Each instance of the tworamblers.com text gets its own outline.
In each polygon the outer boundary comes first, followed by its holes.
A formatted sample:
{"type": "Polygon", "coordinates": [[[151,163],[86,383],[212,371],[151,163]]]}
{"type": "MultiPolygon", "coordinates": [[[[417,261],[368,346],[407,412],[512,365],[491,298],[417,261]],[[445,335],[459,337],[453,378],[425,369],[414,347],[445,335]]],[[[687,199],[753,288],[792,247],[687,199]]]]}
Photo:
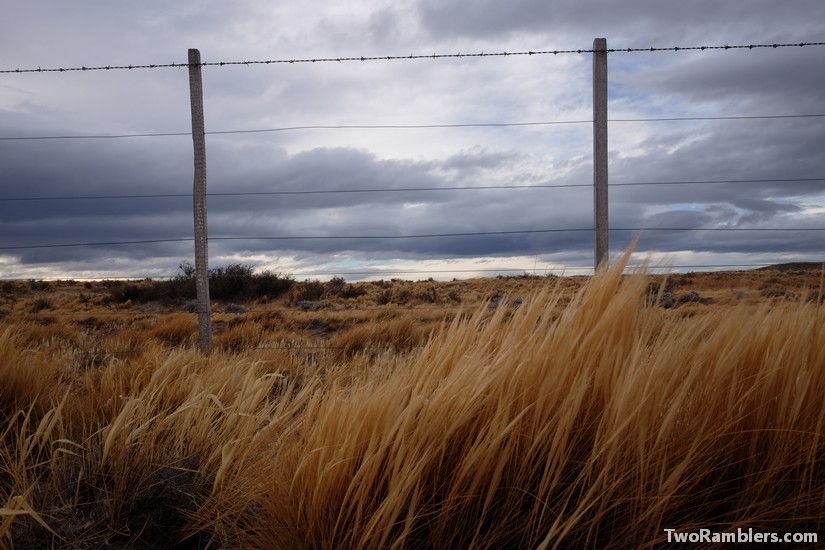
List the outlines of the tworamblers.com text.
{"type": "Polygon", "coordinates": [[[727,542],[734,543],[817,543],[817,533],[783,533],[765,532],[751,528],[745,529],[739,528],[735,531],[725,532],[715,532],[708,529],[700,529],[696,531],[684,532],[669,528],[665,528],[668,543],[678,542],[691,543],[723,543],[727,542]]]}

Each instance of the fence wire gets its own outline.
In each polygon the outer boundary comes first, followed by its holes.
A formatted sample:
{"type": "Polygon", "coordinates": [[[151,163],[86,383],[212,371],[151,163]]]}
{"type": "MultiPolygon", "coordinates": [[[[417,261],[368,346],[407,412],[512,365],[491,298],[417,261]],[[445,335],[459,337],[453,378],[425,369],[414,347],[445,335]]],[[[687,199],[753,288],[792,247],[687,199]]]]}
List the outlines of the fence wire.
{"type": "MultiPolygon", "coordinates": [[[[314,195],[341,194],[400,193],[456,191],[511,190],[586,188],[593,188],[592,183],[583,184],[525,185],[450,186],[436,187],[367,188],[359,189],[327,189],[293,190],[238,192],[207,192],[205,196],[214,198],[225,197],[314,195]]],[[[174,198],[192,198],[192,193],[158,193],[154,194],[104,195],[87,195],[39,197],[28,196],[18,197],[0,197],[0,202],[78,201],[87,200],[120,200],[174,198]]],[[[645,181],[641,182],[625,182],[609,183],[610,188],[634,186],[680,185],[759,183],[771,183],[812,182],[825,181],[825,177],[817,178],[785,178],[722,180],[645,181]]]]}
{"type": "MultiPolygon", "coordinates": [[[[593,227],[586,228],[565,228],[464,232],[397,235],[310,235],[248,236],[210,236],[209,241],[301,241],[324,240],[395,240],[495,236],[560,233],[593,232],[593,227]]],[[[656,232],[689,232],[693,231],[714,232],[818,232],[825,231],[825,227],[765,227],[755,228],[733,227],[643,227],[611,228],[607,231],[614,232],[635,232],[639,233],[656,232]]],[[[90,242],[0,246],[0,251],[4,251],[82,247],[114,246],[179,242],[194,242],[194,237],[183,237],[179,238],[90,242]]]]}
{"type": "MultiPolygon", "coordinates": [[[[825,42],[800,42],[798,43],[771,43],[736,45],[722,45],[620,48],[610,48],[603,50],[595,50],[591,48],[544,50],[533,50],[463,53],[445,53],[367,56],[337,56],[329,57],[207,62],[200,63],[200,67],[215,67],[302,64],[360,62],[425,60],[475,58],[488,58],[585,54],[592,54],[598,51],[605,51],[609,53],[646,53],[692,51],[741,50],[791,48],[813,46],[824,46],[825,42]]],[[[148,69],[189,68],[190,63],[165,63],[66,67],[52,68],[22,68],[0,70],[0,74],[52,73],[148,69]]]]}
{"type": "MultiPolygon", "coordinates": [[[[285,127],[212,131],[205,131],[203,135],[225,135],[267,133],[306,130],[400,130],[480,128],[521,127],[557,125],[592,124],[593,120],[558,120],[552,121],[471,123],[451,124],[403,124],[369,125],[365,124],[353,125],[306,125],[285,127]]],[[[713,116],[695,117],[622,118],[608,119],[608,123],[634,123],[657,122],[693,121],[758,120],[820,118],[825,117],[825,114],[815,113],[811,114],[713,116]]],[[[79,139],[114,139],[137,138],[178,137],[191,137],[192,132],[163,132],[155,133],[68,135],[20,136],[0,136],[0,141],[74,140],[79,139]]]]}

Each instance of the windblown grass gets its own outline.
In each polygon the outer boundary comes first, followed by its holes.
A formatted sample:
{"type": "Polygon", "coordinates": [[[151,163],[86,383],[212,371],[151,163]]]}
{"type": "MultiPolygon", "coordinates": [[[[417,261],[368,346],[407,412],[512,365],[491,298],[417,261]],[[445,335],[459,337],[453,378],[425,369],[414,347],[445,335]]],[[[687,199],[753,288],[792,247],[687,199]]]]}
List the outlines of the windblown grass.
{"type": "MultiPolygon", "coordinates": [[[[171,349],[159,341],[137,356],[68,375],[60,364],[68,358],[31,347],[11,330],[0,335],[0,409],[5,419],[0,478],[0,534],[7,545],[144,546],[278,548],[654,548],[666,541],[664,529],[725,531],[751,527],[774,532],[817,532],[825,522],[825,325],[825,309],[813,303],[774,302],[719,311],[709,308],[688,316],[646,304],[647,280],[644,276],[621,277],[622,263],[596,276],[567,303],[557,286],[529,298],[517,309],[483,307],[423,340],[414,325],[399,320],[390,328],[415,337],[424,347],[321,356],[314,371],[289,349],[201,356],[189,348],[171,349]]],[[[365,335],[352,332],[347,340],[360,346],[365,335]]]]}

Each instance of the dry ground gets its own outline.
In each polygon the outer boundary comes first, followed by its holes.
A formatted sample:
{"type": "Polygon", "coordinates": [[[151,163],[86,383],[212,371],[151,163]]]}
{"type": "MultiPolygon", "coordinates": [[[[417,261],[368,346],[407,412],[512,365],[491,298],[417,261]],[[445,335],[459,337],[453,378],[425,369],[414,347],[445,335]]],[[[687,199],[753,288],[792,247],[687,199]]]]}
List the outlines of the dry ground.
{"type": "Polygon", "coordinates": [[[721,531],[753,528],[767,532],[816,532],[825,537],[825,315],[822,265],[790,265],[755,271],[663,276],[621,275],[621,265],[592,278],[514,277],[451,282],[299,283],[279,298],[259,296],[242,303],[214,303],[215,342],[208,356],[196,351],[196,320],[188,304],[118,302],[117,282],[0,282],[0,548],[573,548],[659,548],[667,546],[664,529],[721,531]]]}
{"type": "MultiPolygon", "coordinates": [[[[561,277],[516,276],[443,282],[394,280],[367,282],[297,282],[289,293],[275,298],[260,296],[238,303],[212,301],[215,343],[217,347],[237,351],[266,347],[346,348],[359,350],[368,345],[398,344],[399,349],[423,343],[430,332],[460,313],[474,310],[481,304],[517,306],[534,293],[549,286],[563,291],[559,309],[590,279],[585,276],[561,277]]],[[[142,304],[116,301],[116,281],[83,282],[70,281],[0,281],[0,324],[20,327],[32,343],[60,339],[77,346],[78,352],[122,354],[135,353],[146,339],[170,345],[194,345],[197,341],[196,317],[191,304],[162,305],[156,302],[142,304]]],[[[823,281],[822,264],[786,264],[758,270],[660,275],[648,275],[651,289],[663,289],[683,316],[699,311],[779,301],[797,302],[814,299],[823,281]]],[[[152,281],[142,281],[138,285],[151,285],[152,281]]]]}

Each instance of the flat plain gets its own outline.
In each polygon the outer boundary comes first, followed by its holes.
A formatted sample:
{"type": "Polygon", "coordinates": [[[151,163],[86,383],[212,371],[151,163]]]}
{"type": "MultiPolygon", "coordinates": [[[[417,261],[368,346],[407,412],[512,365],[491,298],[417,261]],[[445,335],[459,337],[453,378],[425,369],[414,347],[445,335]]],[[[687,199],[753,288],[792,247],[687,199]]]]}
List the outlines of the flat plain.
{"type": "Polygon", "coordinates": [[[269,293],[247,292],[213,301],[214,342],[209,353],[200,353],[192,300],[172,294],[149,300],[158,281],[3,281],[0,286],[0,406],[4,444],[0,451],[0,544],[10,547],[345,548],[654,548],[666,542],[665,529],[729,531],[748,526],[772,532],[821,532],[825,517],[825,337],[822,264],[788,264],[750,271],[658,275],[622,273],[625,260],[593,277],[518,276],[454,281],[293,282],[269,293]]]}

